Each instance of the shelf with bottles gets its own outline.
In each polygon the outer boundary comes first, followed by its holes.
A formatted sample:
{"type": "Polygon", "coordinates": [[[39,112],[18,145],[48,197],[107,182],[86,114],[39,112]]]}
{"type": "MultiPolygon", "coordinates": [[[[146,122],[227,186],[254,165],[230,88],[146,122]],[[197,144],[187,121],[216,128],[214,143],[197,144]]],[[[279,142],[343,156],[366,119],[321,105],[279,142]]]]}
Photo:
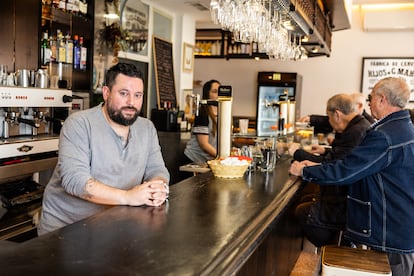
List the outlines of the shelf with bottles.
{"type": "Polygon", "coordinates": [[[261,58],[269,58],[265,53],[260,52],[259,46],[257,42],[250,42],[246,43],[238,41],[231,32],[225,32],[224,37],[225,41],[224,43],[225,47],[224,51],[224,55],[227,59],[232,58],[249,58],[249,59],[258,57],[261,58]]]}
{"type": "Polygon", "coordinates": [[[194,53],[195,57],[215,57],[222,58],[223,56],[223,51],[222,47],[221,40],[196,40],[196,43],[194,49],[194,53]]]}
{"type": "Polygon", "coordinates": [[[84,38],[77,35],[74,35],[72,39],[69,30],[64,37],[62,33],[59,28],[56,32],[56,35],[49,36],[48,31],[42,32],[42,37],[40,51],[40,61],[41,67],[47,67],[51,64],[63,64],[66,66],[71,66],[73,70],[86,70],[87,66],[87,53],[88,49],[84,45],[84,38]]]}
{"type": "Polygon", "coordinates": [[[94,8],[93,1],[79,0],[81,1],[68,0],[64,1],[50,0],[42,0],[41,29],[41,35],[39,38],[40,49],[39,58],[39,67],[48,70],[51,80],[58,78],[59,83],[67,84],[67,88],[74,90],[91,91],[92,87],[92,69],[93,38],[93,12],[94,8]]]}
{"type": "Polygon", "coordinates": [[[74,17],[81,18],[84,20],[89,20],[92,18],[90,9],[87,0],[66,0],[68,1],[60,0],[42,0],[42,20],[47,20],[57,22],[64,24],[69,24],[70,20],[74,17]]]}
{"type": "Polygon", "coordinates": [[[261,53],[256,42],[245,43],[239,42],[236,40],[231,32],[219,29],[198,29],[196,32],[196,43],[194,53],[195,58],[224,58],[228,59],[233,58],[246,58],[250,59],[255,58],[269,58],[265,53],[261,53]]]}
{"type": "Polygon", "coordinates": [[[223,31],[220,29],[196,29],[196,41],[194,49],[194,55],[197,59],[199,57],[208,58],[223,58],[223,47],[222,43],[223,39],[223,31]]]}

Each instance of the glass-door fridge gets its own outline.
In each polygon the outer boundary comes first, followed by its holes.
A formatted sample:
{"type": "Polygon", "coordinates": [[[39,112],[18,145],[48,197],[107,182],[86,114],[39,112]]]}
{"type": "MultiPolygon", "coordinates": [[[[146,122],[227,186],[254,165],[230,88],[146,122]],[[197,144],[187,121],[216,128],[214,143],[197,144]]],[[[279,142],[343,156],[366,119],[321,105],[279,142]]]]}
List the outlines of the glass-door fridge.
{"type": "Polygon", "coordinates": [[[258,72],[258,79],[257,110],[256,116],[257,120],[257,127],[256,131],[258,136],[272,136],[294,132],[294,126],[296,119],[300,114],[299,110],[301,93],[301,85],[302,77],[296,73],[274,72],[258,72]]]}

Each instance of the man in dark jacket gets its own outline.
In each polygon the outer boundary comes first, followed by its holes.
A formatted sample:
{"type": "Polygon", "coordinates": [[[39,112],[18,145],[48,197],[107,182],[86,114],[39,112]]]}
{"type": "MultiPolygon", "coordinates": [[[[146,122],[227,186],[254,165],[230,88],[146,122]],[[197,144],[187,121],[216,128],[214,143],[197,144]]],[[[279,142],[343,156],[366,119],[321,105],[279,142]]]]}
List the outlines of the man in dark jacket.
{"type": "MultiPolygon", "coordinates": [[[[347,187],[329,186],[325,186],[315,190],[313,183],[306,183],[301,200],[296,208],[295,213],[304,231],[305,236],[316,246],[320,246],[333,243],[337,237],[340,229],[341,231],[345,225],[346,201],[347,187]]],[[[319,146],[314,150],[318,155],[299,149],[294,154],[294,159],[299,161],[308,160],[315,162],[326,162],[342,158],[361,142],[370,126],[370,124],[359,112],[355,107],[353,97],[348,94],[337,94],[329,99],[327,103],[327,112],[330,124],[337,133],[330,149],[319,146]]]]}
{"type": "Polygon", "coordinates": [[[352,152],[342,159],[326,163],[318,164],[307,161],[299,162],[293,162],[289,170],[291,174],[302,177],[306,181],[310,181],[322,185],[329,185],[348,186],[346,227],[345,236],[352,241],[367,245],[373,249],[387,252],[393,276],[414,275],[414,187],[413,183],[414,173],[412,166],[414,159],[414,127],[411,121],[409,110],[404,110],[410,96],[410,90],[404,79],[388,77],[381,80],[375,85],[369,97],[371,113],[378,121],[370,128],[363,140],[352,152]]]}
{"type": "MultiPolygon", "coordinates": [[[[314,127],[314,133],[322,133],[326,134],[332,132],[333,130],[332,126],[329,124],[329,120],[328,116],[324,115],[310,115],[302,117],[299,121],[309,123],[309,125],[314,127]]],[[[350,94],[353,99],[356,106],[357,112],[365,118],[371,124],[375,122],[375,119],[371,115],[366,112],[365,107],[365,99],[362,93],[357,92],[350,94]]]]}

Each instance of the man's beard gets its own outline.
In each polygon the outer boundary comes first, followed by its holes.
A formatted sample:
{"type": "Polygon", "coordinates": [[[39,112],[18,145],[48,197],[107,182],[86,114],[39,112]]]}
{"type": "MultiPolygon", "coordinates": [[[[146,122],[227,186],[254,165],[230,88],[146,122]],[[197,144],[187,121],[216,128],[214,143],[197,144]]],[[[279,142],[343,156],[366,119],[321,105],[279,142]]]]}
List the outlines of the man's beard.
{"type": "Polygon", "coordinates": [[[129,126],[133,124],[135,122],[139,115],[140,111],[136,108],[131,106],[132,107],[121,107],[123,108],[117,110],[113,109],[109,103],[107,105],[107,111],[110,118],[110,119],[119,124],[125,126],[129,126]],[[122,110],[126,110],[127,109],[132,109],[135,111],[135,115],[134,116],[130,118],[126,118],[122,113],[122,110]]]}

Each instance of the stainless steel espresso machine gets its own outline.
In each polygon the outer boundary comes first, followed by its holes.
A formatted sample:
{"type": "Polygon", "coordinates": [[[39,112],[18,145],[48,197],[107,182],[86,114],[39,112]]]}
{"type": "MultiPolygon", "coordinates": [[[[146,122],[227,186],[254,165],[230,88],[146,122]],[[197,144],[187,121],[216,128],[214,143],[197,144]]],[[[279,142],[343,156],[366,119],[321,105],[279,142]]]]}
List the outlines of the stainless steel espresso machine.
{"type": "Polygon", "coordinates": [[[63,122],[67,117],[70,111],[72,98],[72,90],[13,87],[0,87],[0,240],[24,241],[34,235],[37,216],[41,207],[41,202],[44,189],[57,161],[59,134],[63,122]]]}

